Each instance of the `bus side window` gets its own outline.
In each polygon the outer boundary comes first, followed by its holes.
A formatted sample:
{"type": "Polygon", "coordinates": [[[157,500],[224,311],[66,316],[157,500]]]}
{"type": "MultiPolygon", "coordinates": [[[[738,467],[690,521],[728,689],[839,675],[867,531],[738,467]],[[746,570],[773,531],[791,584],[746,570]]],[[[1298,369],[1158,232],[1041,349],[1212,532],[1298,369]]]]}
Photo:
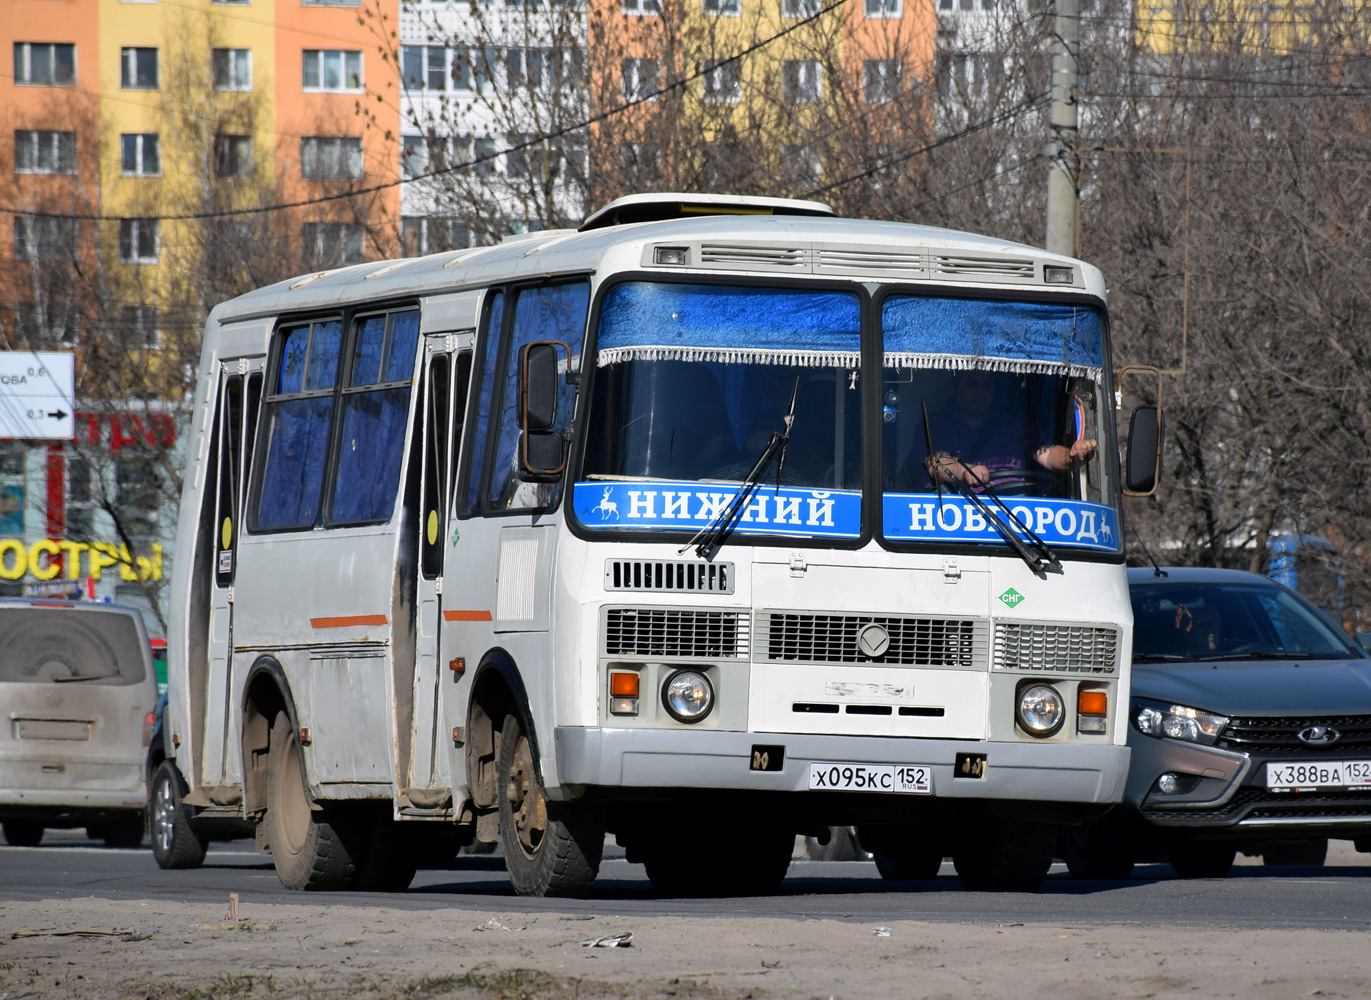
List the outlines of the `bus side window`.
{"type": "Polygon", "coordinates": [[[240,477],[242,449],[243,377],[235,375],[225,381],[224,405],[220,413],[223,423],[221,439],[217,518],[216,579],[217,586],[226,587],[232,585],[237,537],[240,529],[238,506],[242,495],[240,477]]]}
{"type": "MultiPolygon", "coordinates": [[[[580,359],[589,298],[589,283],[583,282],[522,289],[515,302],[509,349],[505,353],[498,400],[498,438],[488,496],[488,510],[503,510],[548,507],[555,505],[560,493],[560,483],[525,483],[519,478],[516,466],[519,435],[518,399],[519,353],[524,344],[541,340],[561,341],[569,346],[573,365],[580,359]]],[[[576,387],[564,378],[559,381],[558,402],[554,430],[560,432],[570,426],[576,387]]]]}
{"type": "Polygon", "coordinates": [[[455,372],[453,392],[452,421],[450,440],[452,452],[450,466],[449,497],[456,498],[459,468],[459,451],[462,445],[472,366],[472,351],[466,350],[459,353],[455,360],[455,372]]]}
{"type": "Polygon", "coordinates": [[[421,563],[424,577],[429,580],[441,575],[446,508],[444,490],[447,480],[448,408],[450,397],[449,360],[444,356],[437,356],[431,361],[429,369],[429,390],[427,394],[424,433],[424,472],[423,485],[421,563]]]}
{"type": "Polygon", "coordinates": [[[243,483],[239,493],[245,506],[252,473],[259,414],[261,407],[263,380],[262,372],[253,372],[248,378],[245,400],[245,427],[242,447],[244,452],[242,467],[243,483]]]}
{"type": "Polygon", "coordinates": [[[479,513],[482,475],[486,450],[492,392],[495,382],[496,367],[500,354],[498,343],[503,327],[505,297],[503,292],[496,292],[490,298],[477,346],[477,355],[480,359],[480,375],[472,417],[469,446],[462,457],[461,502],[457,516],[469,516],[479,513]]]}

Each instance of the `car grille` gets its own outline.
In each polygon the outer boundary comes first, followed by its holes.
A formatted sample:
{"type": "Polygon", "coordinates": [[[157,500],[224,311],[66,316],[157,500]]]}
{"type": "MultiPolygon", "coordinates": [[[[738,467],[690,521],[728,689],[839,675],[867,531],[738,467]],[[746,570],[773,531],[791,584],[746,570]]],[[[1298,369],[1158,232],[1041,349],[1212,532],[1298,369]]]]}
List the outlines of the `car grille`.
{"type": "Polygon", "coordinates": [[[1082,625],[996,621],[992,649],[992,663],[995,670],[1010,670],[1099,674],[1115,673],[1118,651],[1118,634],[1115,628],[1082,625]]]}
{"type": "Polygon", "coordinates": [[[1310,820],[1371,817],[1371,791],[1288,793],[1273,792],[1259,786],[1242,786],[1227,802],[1213,808],[1144,808],[1143,816],[1170,825],[1228,823],[1266,819],[1310,820]]]}
{"type": "Polygon", "coordinates": [[[1248,718],[1244,717],[1231,718],[1221,733],[1216,745],[1221,748],[1241,752],[1316,754],[1326,757],[1348,751],[1371,751],[1371,716],[1354,716],[1248,718]],[[1310,726],[1323,726],[1337,730],[1340,735],[1336,741],[1315,746],[1307,745],[1299,740],[1297,734],[1310,726]]]}
{"type": "Polygon", "coordinates": [[[765,660],[812,663],[867,663],[918,666],[973,667],[984,664],[986,655],[986,622],[975,619],[948,619],[771,611],[758,614],[756,647],[765,660]],[[885,654],[869,658],[859,649],[859,635],[870,624],[885,628],[890,640],[885,654]]]}
{"type": "Polygon", "coordinates": [[[746,658],[748,654],[748,617],[733,611],[710,611],[691,609],[647,608],[608,608],[606,612],[604,631],[604,652],[610,656],[704,658],[746,658]]]}

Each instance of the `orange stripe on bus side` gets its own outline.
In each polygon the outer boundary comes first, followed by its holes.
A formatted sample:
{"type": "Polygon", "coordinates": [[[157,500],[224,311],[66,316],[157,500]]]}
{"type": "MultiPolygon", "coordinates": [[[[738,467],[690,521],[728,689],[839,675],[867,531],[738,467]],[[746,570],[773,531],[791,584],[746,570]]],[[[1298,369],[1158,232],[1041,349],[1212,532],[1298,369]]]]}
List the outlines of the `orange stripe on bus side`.
{"type": "Polygon", "coordinates": [[[388,625],[388,618],[384,615],[355,615],[349,616],[310,618],[311,626],[317,629],[338,628],[354,626],[388,625]]]}
{"type": "Polygon", "coordinates": [[[479,610],[446,610],[442,613],[445,621],[493,621],[490,611],[479,610]]]}

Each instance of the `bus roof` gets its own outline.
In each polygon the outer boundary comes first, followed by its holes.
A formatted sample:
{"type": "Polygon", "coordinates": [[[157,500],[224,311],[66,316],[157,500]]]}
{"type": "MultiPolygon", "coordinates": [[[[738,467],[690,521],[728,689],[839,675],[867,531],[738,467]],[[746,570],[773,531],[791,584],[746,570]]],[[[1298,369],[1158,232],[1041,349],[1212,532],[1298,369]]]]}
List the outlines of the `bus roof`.
{"type": "Polygon", "coordinates": [[[345,306],[355,302],[427,296],[472,289],[506,281],[627,270],[683,277],[687,274],[736,274],[740,279],[781,275],[935,283],[939,285],[1085,293],[1104,301],[1104,278],[1094,266],[1037,248],[969,233],[907,223],[791,215],[704,215],[666,220],[612,225],[587,231],[549,230],[508,237],[497,245],[350,266],[286,279],[221,304],[215,311],[219,323],[345,306]],[[687,249],[686,264],[656,264],[651,251],[660,246],[687,249]]]}

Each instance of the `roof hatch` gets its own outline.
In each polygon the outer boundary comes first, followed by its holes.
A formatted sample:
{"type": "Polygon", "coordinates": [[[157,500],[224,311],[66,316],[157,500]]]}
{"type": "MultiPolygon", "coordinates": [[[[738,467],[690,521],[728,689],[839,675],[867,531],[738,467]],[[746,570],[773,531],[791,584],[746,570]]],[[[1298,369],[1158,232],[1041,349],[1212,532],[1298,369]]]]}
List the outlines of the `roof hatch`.
{"type": "Polygon", "coordinates": [[[820,217],[834,217],[835,213],[830,206],[818,202],[793,199],[720,194],[648,193],[625,196],[614,200],[588,217],[579,228],[584,231],[618,225],[714,215],[760,215],[820,217]]]}

